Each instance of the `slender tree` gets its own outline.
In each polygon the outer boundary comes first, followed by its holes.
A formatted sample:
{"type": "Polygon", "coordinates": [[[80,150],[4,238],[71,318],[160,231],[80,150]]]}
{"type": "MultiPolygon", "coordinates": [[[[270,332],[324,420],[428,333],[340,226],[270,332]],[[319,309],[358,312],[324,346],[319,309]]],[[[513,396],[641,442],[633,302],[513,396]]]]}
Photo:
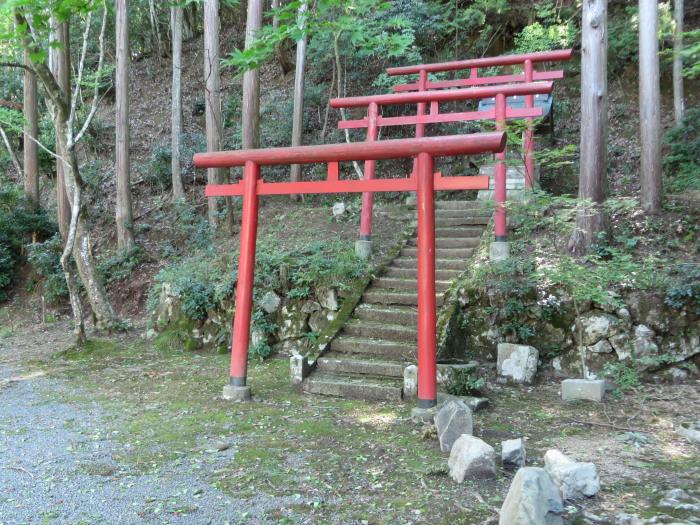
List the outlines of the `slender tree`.
{"type": "MultiPolygon", "coordinates": [[[[291,146],[300,146],[302,142],[304,86],[305,68],[307,38],[304,32],[305,19],[307,8],[307,1],[303,0],[298,10],[298,23],[299,27],[302,32],[302,37],[297,41],[296,54],[295,77],[293,101],[293,122],[291,146]]],[[[291,169],[290,178],[292,182],[297,182],[301,180],[301,165],[297,164],[292,164],[291,169]]],[[[295,199],[299,198],[296,196],[291,196],[295,199]]]]}
{"type": "Polygon", "coordinates": [[[172,126],[171,135],[172,163],[171,162],[173,197],[173,201],[184,197],[184,188],[181,174],[180,157],[180,137],[182,133],[182,103],[181,80],[182,38],[183,16],[183,8],[175,6],[171,8],[172,42],[172,93],[171,122],[172,126]]]}
{"type": "MultiPolygon", "coordinates": [[[[60,22],[52,18],[53,35],[51,37],[55,44],[51,52],[51,62],[53,74],[61,90],[67,98],[66,103],[71,105],[71,77],[70,54],[70,24],[68,20],[60,22]]],[[[67,195],[64,174],[64,163],[60,160],[63,156],[60,141],[57,135],[55,147],[57,157],[56,168],[57,219],[60,235],[65,241],[68,235],[71,214],[70,203],[67,195]]],[[[58,130],[60,124],[55,121],[58,115],[54,112],[54,127],[58,130]]]]}
{"type": "MultiPolygon", "coordinates": [[[[25,68],[24,75],[23,98],[23,109],[25,122],[24,127],[23,154],[24,186],[25,194],[36,210],[40,207],[40,201],[38,171],[38,149],[36,140],[38,140],[38,107],[36,78],[31,70],[25,68]]],[[[24,64],[30,67],[31,63],[28,50],[24,50],[24,64]]]]}
{"type": "Polygon", "coordinates": [[[640,200],[643,209],[646,213],[653,214],[661,212],[662,202],[661,159],[660,86],[658,46],[658,4],[656,0],[639,0],[639,96],[641,156],[640,160],[641,190],[640,200]]]}
{"type": "MultiPolygon", "coordinates": [[[[259,69],[245,70],[243,81],[242,122],[242,136],[243,148],[247,149],[259,147],[259,130],[260,118],[259,114],[260,94],[259,69]]],[[[246,50],[253,45],[257,33],[261,28],[263,12],[263,5],[262,0],[248,0],[245,46],[246,50]]]]}
{"type": "Polygon", "coordinates": [[[115,115],[116,155],[115,173],[116,177],[116,223],[118,248],[123,251],[134,247],[133,220],[130,181],[130,151],[129,96],[129,53],[128,0],[116,0],[116,57],[117,61],[115,77],[116,109],[115,115]]]}
{"type": "Polygon", "coordinates": [[[685,113],[684,91],[683,78],[683,61],[682,57],[683,43],[684,0],[674,0],[674,36],[673,59],[673,82],[674,104],[674,113],[676,126],[681,126],[685,113]]]}
{"type": "Polygon", "coordinates": [[[608,37],[607,32],[607,0],[584,0],[582,18],[581,75],[581,115],[579,193],[580,204],[577,211],[576,226],[569,243],[569,248],[575,253],[584,253],[594,239],[596,234],[606,228],[606,215],[599,205],[605,200],[607,185],[607,58],[608,37]]]}
{"type": "MultiPolygon", "coordinates": [[[[219,0],[205,0],[204,5],[204,67],[205,89],[205,112],[207,147],[207,151],[217,151],[221,150],[223,131],[220,86],[219,55],[219,26],[220,22],[219,11],[219,0]]],[[[210,226],[217,227],[219,220],[219,204],[217,198],[208,198],[208,215],[210,226]]],[[[209,184],[219,184],[223,182],[223,169],[212,168],[207,170],[207,179],[209,184]]]]}

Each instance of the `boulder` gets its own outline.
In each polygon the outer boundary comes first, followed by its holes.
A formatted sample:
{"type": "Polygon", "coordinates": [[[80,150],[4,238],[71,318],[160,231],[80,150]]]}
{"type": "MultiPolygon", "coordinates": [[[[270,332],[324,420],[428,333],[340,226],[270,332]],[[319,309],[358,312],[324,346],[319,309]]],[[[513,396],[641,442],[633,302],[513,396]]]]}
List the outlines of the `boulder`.
{"type": "Polygon", "coordinates": [[[332,213],[334,217],[338,217],[344,215],[346,211],[346,206],[344,202],[336,202],[332,207],[332,213]]]}
{"type": "Polygon", "coordinates": [[[308,314],[302,311],[302,309],[294,305],[285,305],[281,311],[281,319],[282,321],[279,328],[279,337],[283,340],[298,338],[308,331],[308,314]]]}
{"type": "Polygon", "coordinates": [[[609,353],[613,352],[613,348],[611,344],[608,340],[602,339],[604,340],[599,341],[595,344],[586,348],[587,352],[598,353],[609,353]]]}
{"type": "Polygon", "coordinates": [[[501,443],[502,452],[501,456],[503,465],[507,467],[514,467],[519,468],[524,466],[526,462],[526,455],[523,438],[518,438],[516,439],[506,440],[501,443]]]}
{"type": "Polygon", "coordinates": [[[618,360],[622,361],[628,359],[632,356],[634,349],[628,333],[621,333],[610,338],[609,341],[615,352],[617,356],[618,360]]]}
{"type": "Polygon", "coordinates": [[[575,462],[557,449],[547,450],[544,457],[545,465],[545,469],[550,475],[555,483],[559,487],[562,496],[564,500],[578,499],[584,496],[591,497],[595,495],[600,489],[600,482],[595,465],[591,463],[575,462]]]}
{"type": "Polygon", "coordinates": [[[278,311],[281,304],[281,299],[276,293],[272,291],[267,291],[260,300],[259,306],[268,314],[274,313],[278,311]]]}
{"type": "Polygon", "coordinates": [[[315,312],[311,313],[309,317],[308,322],[310,329],[314,332],[321,333],[337,316],[337,312],[320,310],[315,312]]]}
{"type": "Polygon", "coordinates": [[[333,311],[337,311],[339,308],[339,304],[337,292],[334,288],[323,288],[317,290],[316,293],[318,300],[323,307],[329,310],[333,311]]]}
{"type": "Polygon", "coordinates": [[[537,369],[539,354],[538,350],[532,346],[507,343],[498,343],[497,369],[499,376],[504,377],[516,383],[531,383],[534,379],[537,369]]]}
{"type": "Polygon", "coordinates": [[[450,475],[456,482],[461,483],[467,478],[487,478],[496,476],[495,453],[494,449],[489,445],[480,439],[470,435],[464,434],[453,444],[448,462],[448,466],[450,475]]]}
{"type": "Polygon", "coordinates": [[[450,452],[455,442],[461,436],[465,434],[471,435],[473,430],[472,413],[468,405],[464,402],[460,400],[453,400],[444,405],[439,411],[435,417],[435,422],[441,449],[444,452],[450,452]]]}
{"type": "Polygon", "coordinates": [[[563,525],[563,520],[561,515],[565,511],[560,493],[550,476],[543,468],[525,467],[518,470],[512,482],[500,512],[499,525],[563,525]]]}
{"type": "Polygon", "coordinates": [[[645,325],[640,325],[635,328],[633,344],[635,358],[639,359],[639,358],[652,356],[658,354],[659,349],[657,344],[654,342],[655,332],[645,325]]]}
{"type": "Polygon", "coordinates": [[[582,315],[577,319],[572,330],[577,338],[580,329],[582,341],[580,343],[584,346],[591,346],[603,339],[607,339],[621,332],[622,326],[621,321],[613,315],[597,310],[593,310],[582,315]]]}
{"type": "Polygon", "coordinates": [[[585,400],[597,402],[602,402],[605,392],[605,381],[593,379],[567,379],[562,381],[561,392],[563,401],[568,401],[585,400]]]}

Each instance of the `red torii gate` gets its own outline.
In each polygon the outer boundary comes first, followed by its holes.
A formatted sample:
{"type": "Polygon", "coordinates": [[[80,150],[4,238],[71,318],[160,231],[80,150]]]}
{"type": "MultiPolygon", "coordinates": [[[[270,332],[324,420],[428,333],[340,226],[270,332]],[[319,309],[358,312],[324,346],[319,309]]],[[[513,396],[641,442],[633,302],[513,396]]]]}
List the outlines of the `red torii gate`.
{"type": "Polygon", "coordinates": [[[237,166],[244,166],[243,182],[234,184],[206,185],[206,197],[243,195],[243,203],[238,280],[236,292],[236,310],[233,323],[232,352],[229,384],[224,387],[228,398],[242,400],[250,397],[250,388],[247,384],[247,364],[252,308],[259,195],[355,192],[417,191],[418,229],[418,407],[425,408],[435,406],[437,401],[435,259],[434,217],[434,192],[439,190],[488,189],[488,177],[442,177],[440,173],[434,173],[434,157],[502,152],[505,148],[506,134],[501,132],[390,140],[377,142],[246,150],[195,154],[194,163],[197,168],[225,168],[237,166]],[[373,161],[417,157],[417,170],[408,178],[386,179],[341,180],[339,176],[339,161],[373,161]],[[268,183],[261,178],[260,167],[270,165],[328,163],[328,178],[324,181],[268,183]]]}
{"type": "MultiPolygon", "coordinates": [[[[495,120],[497,132],[505,130],[505,120],[513,118],[533,118],[542,114],[542,109],[533,107],[515,108],[506,105],[507,97],[516,95],[530,97],[536,94],[548,94],[552,92],[553,83],[549,81],[470,88],[439,91],[422,91],[330,99],[330,105],[335,108],[350,108],[367,107],[367,118],[341,121],[337,124],[340,129],[367,128],[366,144],[377,140],[379,127],[407,125],[416,125],[416,136],[423,136],[425,124],[457,122],[480,120],[495,120]],[[446,102],[484,99],[493,97],[497,100],[493,109],[485,111],[473,111],[446,113],[439,113],[439,104],[446,102]],[[416,104],[420,107],[430,103],[430,112],[427,114],[419,109],[416,115],[392,117],[383,117],[379,111],[383,105],[416,104]]],[[[506,204],[506,154],[505,149],[497,154],[494,230],[496,241],[505,241],[507,236],[506,204]]],[[[371,241],[373,205],[373,195],[369,191],[362,194],[362,206],[360,230],[360,241],[371,241]]],[[[375,172],[374,160],[365,161],[364,178],[369,181],[374,178],[375,172]]]]}

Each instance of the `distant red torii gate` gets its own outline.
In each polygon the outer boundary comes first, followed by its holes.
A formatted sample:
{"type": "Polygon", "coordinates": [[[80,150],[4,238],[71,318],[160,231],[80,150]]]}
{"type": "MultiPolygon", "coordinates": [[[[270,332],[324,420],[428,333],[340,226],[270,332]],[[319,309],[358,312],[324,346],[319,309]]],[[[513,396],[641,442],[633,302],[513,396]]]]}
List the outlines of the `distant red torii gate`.
{"type": "Polygon", "coordinates": [[[442,177],[440,173],[434,173],[434,157],[503,152],[506,144],[506,134],[501,132],[475,134],[392,140],[373,142],[202,153],[194,155],[194,163],[197,168],[224,168],[238,166],[244,166],[243,182],[234,184],[206,185],[206,197],[242,195],[243,203],[238,280],[236,292],[236,306],[233,324],[231,368],[228,388],[231,397],[246,399],[251,395],[247,381],[247,364],[252,306],[259,195],[356,192],[417,191],[418,239],[418,406],[425,409],[436,405],[437,399],[436,356],[435,236],[434,231],[434,190],[488,189],[488,176],[442,177]],[[408,178],[383,179],[341,180],[339,176],[339,161],[372,161],[417,157],[417,171],[408,178]],[[266,183],[260,176],[260,166],[272,165],[307,164],[310,163],[328,163],[328,179],[323,181],[266,183]]]}

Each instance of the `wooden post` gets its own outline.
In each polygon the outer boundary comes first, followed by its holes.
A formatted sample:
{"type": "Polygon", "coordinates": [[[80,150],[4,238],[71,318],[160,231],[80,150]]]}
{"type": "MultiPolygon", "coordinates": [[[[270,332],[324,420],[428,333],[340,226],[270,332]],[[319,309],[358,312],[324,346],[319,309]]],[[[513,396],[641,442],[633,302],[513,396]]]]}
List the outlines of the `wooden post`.
{"type": "Polygon", "coordinates": [[[592,203],[593,207],[582,201],[577,212],[576,227],[569,243],[569,248],[575,253],[585,252],[597,233],[605,228],[605,216],[597,205],[605,200],[607,181],[607,96],[607,0],[583,0],[581,67],[581,129],[580,150],[579,199],[592,203]]]}
{"type": "MultiPolygon", "coordinates": [[[[25,70],[24,75],[23,108],[25,120],[24,129],[23,149],[24,189],[27,197],[36,210],[40,207],[40,202],[38,172],[38,157],[37,152],[38,128],[37,91],[37,82],[33,72],[25,70]]],[[[24,50],[24,64],[29,66],[31,62],[28,50],[24,50]]]]}
{"type": "Polygon", "coordinates": [[[683,30],[684,8],[684,0],[674,0],[674,37],[673,60],[673,78],[674,108],[675,122],[676,126],[681,126],[685,112],[683,77],[683,62],[681,54],[683,47],[683,41],[682,36],[683,30]]]}
{"type": "Polygon", "coordinates": [[[182,105],[181,76],[183,11],[182,7],[171,7],[172,42],[172,76],[171,107],[171,149],[172,153],[171,168],[171,173],[173,193],[173,201],[184,197],[184,188],[181,174],[180,157],[180,136],[182,132],[182,105]]]}
{"type": "Polygon", "coordinates": [[[115,128],[116,142],[115,154],[116,198],[116,216],[117,242],[119,250],[128,250],[134,245],[133,224],[130,183],[130,150],[129,97],[129,82],[128,78],[130,58],[129,49],[128,0],[116,0],[116,56],[117,60],[115,78],[116,106],[116,124],[115,128]]]}
{"type": "MultiPolygon", "coordinates": [[[[53,39],[58,42],[60,46],[52,48],[52,71],[59,87],[66,98],[68,106],[71,102],[71,76],[69,47],[70,43],[69,32],[69,21],[58,22],[54,19],[52,23],[53,39]]],[[[67,238],[71,215],[71,207],[66,193],[63,162],[57,158],[56,163],[57,218],[59,232],[65,242],[67,238]]],[[[63,157],[58,138],[56,142],[56,154],[63,157]]],[[[55,125],[58,132],[59,126],[55,125]]]]}
{"type": "Polygon", "coordinates": [[[658,0],[639,0],[639,97],[641,154],[640,163],[641,189],[640,201],[643,209],[646,213],[655,214],[661,211],[662,194],[661,163],[660,83],[659,72],[658,41],[658,0]]]}

